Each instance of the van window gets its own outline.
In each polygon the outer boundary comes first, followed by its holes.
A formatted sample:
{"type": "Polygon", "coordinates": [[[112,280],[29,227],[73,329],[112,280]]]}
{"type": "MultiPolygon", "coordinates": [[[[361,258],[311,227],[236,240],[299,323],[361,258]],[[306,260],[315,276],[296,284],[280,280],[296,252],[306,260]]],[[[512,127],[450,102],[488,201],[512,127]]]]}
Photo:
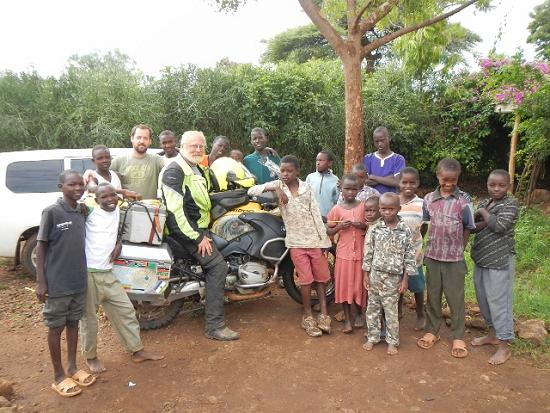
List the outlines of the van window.
{"type": "Polygon", "coordinates": [[[6,172],[6,187],[15,193],[41,193],[58,192],[57,184],[59,175],[64,169],[63,160],[57,160],[25,161],[14,162],[8,165],[6,172]]]}
{"type": "Polygon", "coordinates": [[[91,159],[89,158],[86,158],[82,159],[71,159],[70,162],[70,169],[73,169],[79,171],[82,175],[86,170],[90,169],[91,170],[95,170],[95,166],[91,159]]]}

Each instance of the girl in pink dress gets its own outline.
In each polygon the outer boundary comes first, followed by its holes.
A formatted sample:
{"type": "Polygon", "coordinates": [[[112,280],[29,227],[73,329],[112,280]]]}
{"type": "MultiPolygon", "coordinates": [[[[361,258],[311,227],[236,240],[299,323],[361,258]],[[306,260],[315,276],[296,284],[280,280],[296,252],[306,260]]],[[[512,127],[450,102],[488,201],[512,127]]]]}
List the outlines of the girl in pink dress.
{"type": "Polygon", "coordinates": [[[327,234],[331,236],[338,233],[338,240],[336,253],[335,274],[335,301],[343,306],[345,321],[344,333],[352,333],[354,324],[360,326],[361,309],[366,306],[366,292],[362,284],[363,274],[362,265],[364,240],[366,227],[364,202],[357,201],[356,196],[360,188],[360,183],[355,175],[350,174],[343,177],[341,187],[343,202],[333,207],[327,216],[328,226],[327,234]],[[353,317],[358,323],[352,323],[353,317]]]}

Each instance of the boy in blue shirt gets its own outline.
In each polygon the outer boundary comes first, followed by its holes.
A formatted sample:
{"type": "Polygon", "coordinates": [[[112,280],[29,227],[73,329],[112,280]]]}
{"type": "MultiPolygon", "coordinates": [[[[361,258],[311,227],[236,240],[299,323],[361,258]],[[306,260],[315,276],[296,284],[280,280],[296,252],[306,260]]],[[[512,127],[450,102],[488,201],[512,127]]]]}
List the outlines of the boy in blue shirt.
{"type": "Polygon", "coordinates": [[[332,171],[332,167],[334,159],[331,153],[327,151],[320,151],[316,158],[316,172],[310,174],[306,177],[306,181],[312,188],[315,197],[320,208],[321,215],[326,216],[333,206],[337,203],[339,194],[337,186],[339,179],[332,171]]]}

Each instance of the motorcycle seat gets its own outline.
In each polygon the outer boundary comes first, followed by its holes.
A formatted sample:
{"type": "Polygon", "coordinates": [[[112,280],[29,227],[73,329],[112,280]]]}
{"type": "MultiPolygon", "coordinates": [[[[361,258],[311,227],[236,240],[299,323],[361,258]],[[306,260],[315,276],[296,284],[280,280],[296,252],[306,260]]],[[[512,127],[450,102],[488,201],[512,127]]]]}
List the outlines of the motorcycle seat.
{"type": "Polygon", "coordinates": [[[278,204],[278,198],[275,192],[271,191],[269,191],[261,194],[250,197],[250,201],[256,202],[262,205],[272,206],[276,207],[278,204]]]}
{"type": "Polygon", "coordinates": [[[248,195],[246,189],[235,189],[237,190],[232,190],[214,193],[210,194],[211,203],[212,205],[211,212],[211,216],[213,220],[217,219],[228,211],[239,206],[247,204],[249,200],[248,195]]]}

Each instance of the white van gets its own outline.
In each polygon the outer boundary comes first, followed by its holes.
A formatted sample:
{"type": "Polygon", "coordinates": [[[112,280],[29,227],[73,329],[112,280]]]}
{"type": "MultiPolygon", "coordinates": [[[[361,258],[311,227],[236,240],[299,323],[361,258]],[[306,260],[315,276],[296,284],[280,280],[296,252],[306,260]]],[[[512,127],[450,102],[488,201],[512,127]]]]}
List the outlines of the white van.
{"type": "MultiPolygon", "coordinates": [[[[59,173],[67,169],[74,169],[82,173],[87,169],[95,169],[94,165],[91,160],[92,149],[57,149],[53,150],[23,151],[6,152],[0,153],[0,257],[14,258],[14,265],[22,264],[27,271],[35,276],[35,256],[36,238],[43,208],[54,203],[62,194],[57,187],[59,173]]],[[[131,148],[113,148],[109,150],[114,157],[130,153],[131,148]]],[[[148,149],[152,153],[158,152],[158,149],[148,149]]]]}

